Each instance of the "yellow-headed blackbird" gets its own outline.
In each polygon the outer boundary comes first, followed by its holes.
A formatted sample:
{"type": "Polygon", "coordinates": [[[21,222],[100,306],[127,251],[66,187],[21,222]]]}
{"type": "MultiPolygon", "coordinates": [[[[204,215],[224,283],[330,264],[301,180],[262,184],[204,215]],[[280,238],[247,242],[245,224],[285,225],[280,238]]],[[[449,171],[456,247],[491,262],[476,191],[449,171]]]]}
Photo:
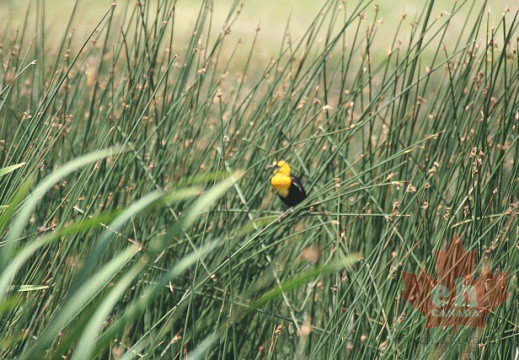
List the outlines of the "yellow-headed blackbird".
{"type": "Polygon", "coordinates": [[[306,193],[300,180],[295,176],[291,174],[291,169],[288,163],[282,160],[275,162],[268,167],[273,169],[273,176],[271,179],[271,184],[283,202],[290,207],[295,206],[303,201],[306,197],[306,193]]]}

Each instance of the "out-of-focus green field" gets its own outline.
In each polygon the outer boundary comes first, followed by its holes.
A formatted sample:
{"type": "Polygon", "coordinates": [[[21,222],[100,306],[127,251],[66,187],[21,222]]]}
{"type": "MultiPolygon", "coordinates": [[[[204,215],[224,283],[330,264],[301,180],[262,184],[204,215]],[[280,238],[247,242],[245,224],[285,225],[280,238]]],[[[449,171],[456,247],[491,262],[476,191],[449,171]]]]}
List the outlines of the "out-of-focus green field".
{"type": "MultiPolygon", "coordinates": [[[[271,57],[277,53],[288,23],[288,28],[295,42],[301,37],[315,14],[319,12],[325,2],[316,0],[265,0],[261,1],[245,0],[238,20],[232,27],[232,36],[235,40],[240,39],[245,46],[249,45],[258,25],[262,28],[258,43],[258,56],[271,57]]],[[[367,20],[374,15],[373,10],[376,5],[379,10],[378,40],[374,45],[374,51],[386,52],[393,37],[401,17],[404,13],[412,20],[416,18],[424,2],[419,0],[373,1],[366,12],[367,20]]],[[[80,1],[80,16],[73,25],[80,38],[88,33],[113,2],[104,0],[92,0],[90,1],[80,1]]],[[[45,5],[46,31],[58,35],[66,26],[68,14],[72,11],[75,1],[46,0],[40,2],[45,5]]],[[[190,36],[200,5],[200,1],[180,0],[177,5],[177,46],[181,47],[190,36]]],[[[30,0],[10,0],[0,3],[0,12],[9,19],[11,24],[22,24],[29,2],[35,9],[38,2],[30,0]]],[[[490,24],[497,21],[507,9],[515,13],[519,8],[517,2],[509,0],[491,0],[488,6],[490,24]]],[[[213,28],[218,32],[233,0],[216,0],[214,4],[214,20],[213,28]]],[[[440,0],[435,3],[432,17],[445,17],[449,15],[454,3],[448,0],[440,0]]],[[[445,39],[446,43],[457,40],[464,24],[457,20],[451,25],[451,29],[445,39]]],[[[400,31],[403,43],[408,40],[407,33],[411,30],[405,28],[400,31]]],[[[344,1],[346,12],[355,6],[356,1],[344,1]]],[[[47,39],[50,45],[55,41],[60,41],[59,37],[51,37],[47,39]]],[[[465,7],[457,17],[462,18],[469,8],[465,7]]],[[[152,6],[157,0],[148,0],[152,6]]],[[[118,3],[118,7],[122,8],[123,1],[118,3]]],[[[115,12],[120,13],[122,9],[115,12]]]]}

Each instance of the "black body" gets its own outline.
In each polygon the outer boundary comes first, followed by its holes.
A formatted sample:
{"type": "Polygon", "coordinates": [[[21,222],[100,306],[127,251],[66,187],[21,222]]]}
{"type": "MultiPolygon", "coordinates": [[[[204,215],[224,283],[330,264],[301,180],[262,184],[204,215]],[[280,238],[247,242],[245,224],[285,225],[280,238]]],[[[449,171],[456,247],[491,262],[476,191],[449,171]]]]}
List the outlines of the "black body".
{"type": "Polygon", "coordinates": [[[289,188],[288,195],[284,197],[278,194],[281,200],[289,207],[293,207],[302,202],[306,198],[306,194],[305,190],[302,185],[301,181],[296,177],[291,175],[291,184],[289,188]]]}

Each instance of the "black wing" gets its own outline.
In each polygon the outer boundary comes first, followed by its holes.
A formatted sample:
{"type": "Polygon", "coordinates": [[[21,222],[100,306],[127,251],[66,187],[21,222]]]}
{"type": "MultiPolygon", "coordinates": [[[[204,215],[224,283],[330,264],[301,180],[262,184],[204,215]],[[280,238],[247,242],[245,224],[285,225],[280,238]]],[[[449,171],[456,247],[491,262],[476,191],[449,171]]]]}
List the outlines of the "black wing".
{"type": "Polygon", "coordinates": [[[298,178],[294,176],[290,176],[291,180],[291,184],[289,188],[288,195],[285,197],[279,196],[282,201],[287,205],[291,207],[295,206],[302,202],[306,197],[306,193],[301,182],[298,178]]]}
{"type": "Polygon", "coordinates": [[[298,177],[291,175],[292,185],[291,187],[295,187],[297,190],[297,192],[301,193],[303,197],[303,200],[306,196],[306,193],[301,181],[298,177]]]}

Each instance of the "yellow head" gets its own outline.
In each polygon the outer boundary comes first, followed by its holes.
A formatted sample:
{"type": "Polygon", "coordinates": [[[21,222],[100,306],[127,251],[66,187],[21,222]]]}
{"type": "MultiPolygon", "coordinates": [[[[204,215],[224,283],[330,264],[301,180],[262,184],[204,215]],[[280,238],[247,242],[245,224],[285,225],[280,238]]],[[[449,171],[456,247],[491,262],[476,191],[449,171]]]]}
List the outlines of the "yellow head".
{"type": "Polygon", "coordinates": [[[288,163],[282,160],[278,160],[280,161],[276,161],[271,165],[268,167],[273,169],[273,174],[276,175],[290,176],[291,170],[291,169],[288,163]]]}

